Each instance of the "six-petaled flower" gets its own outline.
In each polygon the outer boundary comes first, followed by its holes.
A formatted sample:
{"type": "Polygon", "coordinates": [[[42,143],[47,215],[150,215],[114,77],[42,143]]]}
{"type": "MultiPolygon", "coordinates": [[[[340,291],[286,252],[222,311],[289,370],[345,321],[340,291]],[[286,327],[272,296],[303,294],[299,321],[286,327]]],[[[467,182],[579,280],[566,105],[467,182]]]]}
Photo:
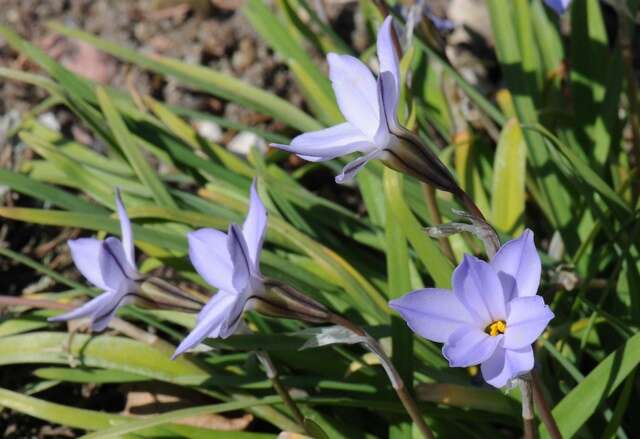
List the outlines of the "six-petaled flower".
{"type": "Polygon", "coordinates": [[[453,292],[444,289],[428,288],[415,291],[390,302],[390,306],[399,312],[414,332],[430,340],[444,344],[443,353],[452,367],[465,367],[480,364],[483,379],[495,387],[505,387],[513,379],[530,371],[534,365],[532,343],[538,338],[554,315],[537,293],[541,272],[541,263],[535,247],[532,232],[527,229],[520,238],[506,242],[489,263],[468,255],[454,271],[452,278],[453,292]]]}

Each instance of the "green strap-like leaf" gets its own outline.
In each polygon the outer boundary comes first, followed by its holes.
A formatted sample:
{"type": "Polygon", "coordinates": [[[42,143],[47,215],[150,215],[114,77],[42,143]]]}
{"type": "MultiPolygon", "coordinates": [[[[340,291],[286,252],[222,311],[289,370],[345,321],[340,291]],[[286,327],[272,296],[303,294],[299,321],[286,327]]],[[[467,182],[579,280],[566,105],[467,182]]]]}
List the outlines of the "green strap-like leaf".
{"type": "Polygon", "coordinates": [[[156,202],[162,206],[169,207],[177,207],[163,183],[159,178],[146,160],[134,139],[129,132],[123,120],[104,88],[98,88],[96,92],[100,106],[117,142],[135,171],[138,177],[149,189],[152,193],[156,202]]]}
{"type": "MultiPolygon", "coordinates": [[[[619,348],[608,356],[577,386],[570,391],[554,408],[552,413],[564,438],[572,437],[589,418],[595,413],[603,399],[609,397],[624,380],[627,376],[640,362],[640,333],[630,338],[619,348]]],[[[549,432],[541,425],[540,434],[542,439],[550,438],[549,432]]]]}
{"type": "Polygon", "coordinates": [[[239,103],[239,104],[276,118],[301,131],[320,130],[323,126],[307,114],[277,96],[229,76],[201,66],[191,65],[175,60],[159,56],[150,57],[136,51],[124,47],[118,44],[109,42],[82,31],[65,27],[57,23],[49,23],[49,27],[56,32],[66,36],[84,41],[118,58],[162,74],[176,77],[187,85],[239,103]]]}

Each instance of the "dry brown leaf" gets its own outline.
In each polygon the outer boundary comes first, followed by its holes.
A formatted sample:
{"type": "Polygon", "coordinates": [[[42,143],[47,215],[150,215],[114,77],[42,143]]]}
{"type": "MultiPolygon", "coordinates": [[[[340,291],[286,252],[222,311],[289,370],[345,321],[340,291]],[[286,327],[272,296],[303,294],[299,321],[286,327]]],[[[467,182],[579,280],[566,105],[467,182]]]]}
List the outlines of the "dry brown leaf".
{"type": "MultiPolygon", "coordinates": [[[[142,388],[138,385],[122,386],[128,389],[125,408],[122,414],[130,416],[149,416],[179,409],[191,407],[198,404],[206,403],[206,401],[196,401],[189,399],[189,395],[177,389],[161,385],[154,385],[152,391],[142,388]]],[[[215,430],[232,431],[238,431],[246,429],[253,419],[251,414],[247,413],[239,417],[231,418],[216,414],[204,414],[183,419],[176,422],[180,424],[215,430]]]]}

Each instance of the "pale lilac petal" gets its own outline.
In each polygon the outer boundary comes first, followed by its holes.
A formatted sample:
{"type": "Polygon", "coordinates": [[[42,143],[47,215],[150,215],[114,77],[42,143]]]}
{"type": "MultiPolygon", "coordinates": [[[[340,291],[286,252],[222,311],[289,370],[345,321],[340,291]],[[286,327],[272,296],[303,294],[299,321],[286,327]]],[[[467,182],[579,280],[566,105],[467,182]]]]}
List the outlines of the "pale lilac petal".
{"type": "Polygon", "coordinates": [[[133,236],[131,223],[127,215],[126,210],[122,201],[119,189],[116,189],[116,196],[115,198],[117,210],[120,222],[123,248],[127,259],[131,267],[133,267],[136,272],[137,268],[135,258],[133,236]]]}
{"type": "Polygon", "coordinates": [[[74,240],[69,240],[68,245],[70,249],[72,258],[76,267],[88,281],[97,287],[103,290],[108,290],[110,289],[105,282],[102,273],[100,262],[104,257],[105,250],[102,241],[92,238],[82,238],[74,240]]]}
{"type": "Polygon", "coordinates": [[[105,304],[109,302],[114,295],[114,293],[104,292],[80,306],[77,307],[65,313],[52,317],[48,318],[48,321],[55,322],[65,321],[83,318],[92,316],[102,308],[105,304]]]}
{"type": "Polygon", "coordinates": [[[350,162],[345,166],[340,174],[335,177],[336,183],[341,184],[346,183],[352,181],[357,174],[369,161],[377,158],[384,153],[382,151],[377,149],[370,152],[365,155],[359,157],[350,162]]]}
{"type": "Polygon", "coordinates": [[[432,288],[426,288],[409,293],[402,297],[389,302],[390,307],[399,312],[412,330],[423,337],[435,342],[446,343],[452,333],[461,326],[472,322],[471,317],[466,309],[452,292],[448,290],[432,288]]]}
{"type": "Polygon", "coordinates": [[[200,275],[206,282],[220,290],[235,291],[232,284],[233,266],[227,246],[227,235],[220,231],[213,229],[206,228],[192,232],[188,234],[189,252],[189,257],[192,264],[200,275]]]}
{"type": "Polygon", "coordinates": [[[248,248],[241,230],[236,224],[231,224],[228,231],[229,238],[227,244],[233,267],[232,282],[235,291],[240,293],[245,291],[249,284],[249,280],[251,276],[251,260],[248,248]]]}
{"type": "Polygon", "coordinates": [[[269,144],[274,147],[297,154],[302,158],[309,161],[320,161],[329,160],[339,156],[346,155],[356,152],[366,152],[372,149],[371,140],[363,135],[361,131],[347,122],[324,129],[305,133],[299,135],[293,139],[290,145],[280,144],[269,144]]]}
{"type": "Polygon", "coordinates": [[[393,84],[393,80],[389,72],[384,72],[380,74],[377,82],[378,86],[378,94],[380,105],[380,116],[381,122],[375,137],[375,141],[376,145],[382,146],[387,144],[389,140],[389,132],[399,126],[397,115],[397,108],[399,96],[393,84]]]}
{"type": "Polygon", "coordinates": [[[545,0],[546,5],[555,11],[558,15],[562,15],[566,12],[570,5],[571,1],[572,0],[545,0]]]}
{"type": "MultiPolygon", "coordinates": [[[[249,288],[242,293],[237,295],[236,299],[230,308],[229,317],[221,328],[219,336],[222,338],[226,338],[233,334],[237,331],[239,326],[243,324],[243,319],[241,318],[245,310],[250,309],[249,301],[257,295],[260,294],[256,289],[249,288]]],[[[253,277],[250,282],[254,281],[253,277]]]]}
{"type": "Polygon", "coordinates": [[[118,309],[123,306],[133,301],[133,296],[129,294],[113,294],[109,296],[109,300],[105,302],[101,308],[92,316],[92,331],[99,332],[104,330],[115,316],[118,309]]]}
{"type": "Polygon", "coordinates": [[[541,296],[530,296],[532,297],[515,298],[508,305],[509,311],[506,323],[505,339],[504,344],[505,348],[512,349],[522,348],[533,343],[541,334],[547,326],[550,320],[554,318],[554,314],[546,304],[541,296]]]}
{"type": "Polygon", "coordinates": [[[493,258],[490,263],[497,273],[502,283],[505,294],[505,298],[507,302],[513,298],[518,297],[534,296],[537,292],[539,285],[541,274],[541,262],[535,246],[533,233],[527,228],[519,238],[508,242],[501,247],[493,258]]]}
{"type": "Polygon", "coordinates": [[[506,306],[502,286],[495,271],[488,263],[470,255],[465,255],[463,261],[454,271],[452,279],[454,293],[474,318],[480,329],[482,329],[493,322],[506,319],[506,306]]]}
{"type": "Polygon", "coordinates": [[[239,295],[234,292],[219,290],[209,301],[198,315],[196,326],[180,344],[173,355],[173,359],[195,346],[206,338],[215,338],[221,336],[221,332],[229,322],[233,324],[233,320],[241,320],[241,316],[232,315],[231,311],[239,295]]]}
{"type": "Polygon", "coordinates": [[[510,384],[510,381],[532,370],[534,365],[534,356],[531,346],[526,346],[521,349],[515,350],[511,350],[498,347],[490,358],[481,364],[481,372],[484,379],[487,383],[497,388],[501,388],[510,384]]]}
{"type": "Polygon", "coordinates": [[[358,59],[348,55],[339,55],[331,52],[327,57],[329,68],[329,74],[339,107],[346,120],[363,133],[368,138],[372,140],[377,130],[379,122],[378,116],[379,112],[375,79],[369,68],[358,59]]]}
{"type": "Polygon", "coordinates": [[[377,41],[377,51],[380,67],[380,72],[381,76],[385,72],[391,73],[389,85],[392,86],[396,96],[399,94],[400,87],[399,59],[395,47],[392,35],[392,31],[393,21],[392,16],[387,16],[384,21],[378,32],[377,41]]]}
{"type": "Polygon", "coordinates": [[[112,291],[120,291],[120,289],[127,279],[130,280],[138,279],[140,276],[134,268],[130,266],[121,241],[114,237],[109,237],[103,243],[105,252],[101,254],[100,262],[104,281],[112,291]]]}
{"type": "Polygon", "coordinates": [[[503,338],[504,335],[490,336],[480,329],[473,325],[463,325],[456,329],[449,338],[443,348],[443,354],[448,361],[451,367],[467,367],[482,363],[491,357],[503,338]]]}
{"type": "Polygon", "coordinates": [[[242,232],[246,241],[252,263],[252,270],[259,273],[260,253],[262,248],[264,236],[267,225],[267,212],[265,207],[257,192],[255,178],[250,189],[250,203],[248,213],[242,228],[242,232]]]}

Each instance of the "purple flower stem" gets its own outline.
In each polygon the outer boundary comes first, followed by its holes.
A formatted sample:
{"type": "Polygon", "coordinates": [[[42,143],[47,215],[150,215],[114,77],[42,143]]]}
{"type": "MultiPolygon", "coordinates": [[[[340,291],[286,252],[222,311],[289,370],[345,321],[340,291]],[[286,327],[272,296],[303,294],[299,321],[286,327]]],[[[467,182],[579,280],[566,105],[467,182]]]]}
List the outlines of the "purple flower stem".
{"type": "Polygon", "coordinates": [[[332,323],[343,327],[353,332],[358,335],[368,339],[363,343],[367,349],[377,356],[386,372],[395,391],[413,422],[414,422],[425,439],[434,439],[433,433],[426,424],[415,401],[406,387],[402,379],[390,360],[378,342],[365,331],[364,329],[343,317],[336,314],[331,314],[328,321],[332,323]]]}

